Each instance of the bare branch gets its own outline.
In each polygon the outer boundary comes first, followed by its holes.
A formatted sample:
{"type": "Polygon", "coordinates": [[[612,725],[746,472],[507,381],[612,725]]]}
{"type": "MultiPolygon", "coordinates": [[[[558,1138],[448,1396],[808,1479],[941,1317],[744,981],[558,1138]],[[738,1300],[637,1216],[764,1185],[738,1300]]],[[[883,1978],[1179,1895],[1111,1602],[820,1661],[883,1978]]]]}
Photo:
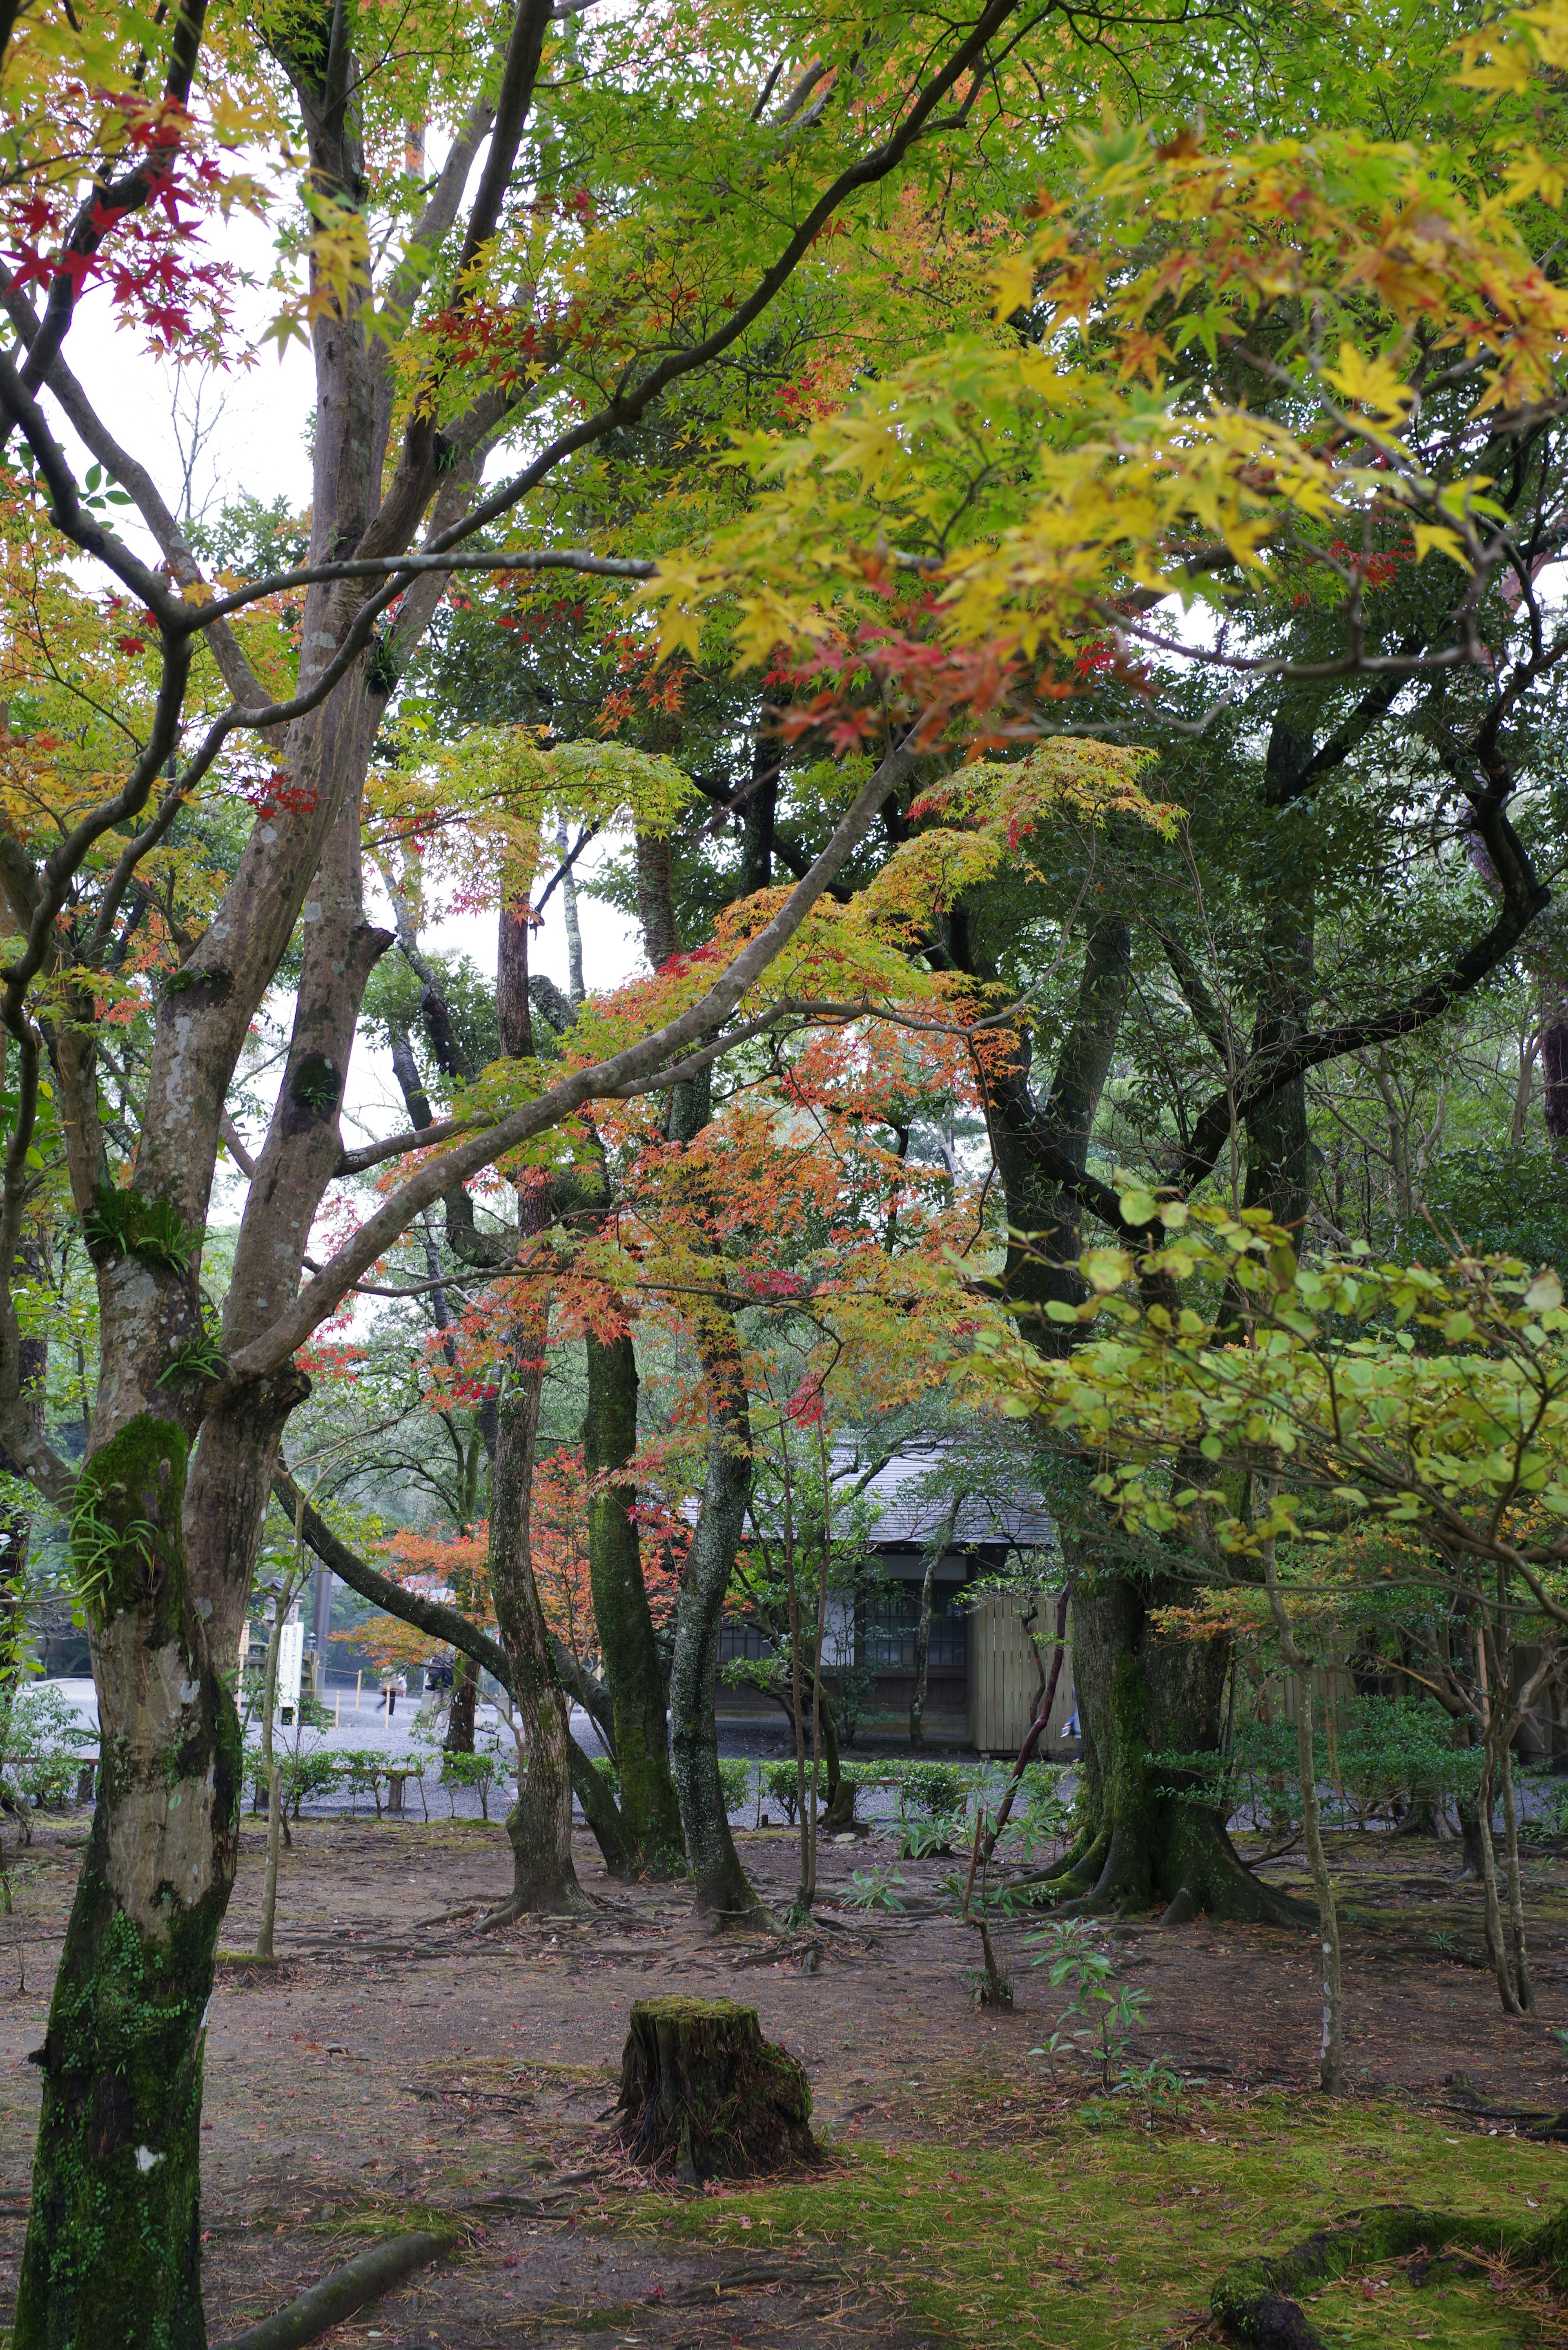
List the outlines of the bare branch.
{"type": "Polygon", "coordinates": [[[385,1161],[429,1147],[432,1147],[493,1122],[480,1117],[434,1122],[422,1130],[408,1132],[343,1152],[335,1173],[339,1178],[360,1173],[385,1161]]]}

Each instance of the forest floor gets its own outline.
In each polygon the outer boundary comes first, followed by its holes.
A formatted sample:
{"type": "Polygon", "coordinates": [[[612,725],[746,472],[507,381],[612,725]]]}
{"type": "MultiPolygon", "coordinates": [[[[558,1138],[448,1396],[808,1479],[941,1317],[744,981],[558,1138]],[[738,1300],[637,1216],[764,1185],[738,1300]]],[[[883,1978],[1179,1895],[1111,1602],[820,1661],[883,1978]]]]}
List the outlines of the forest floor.
{"type": "MultiPolygon", "coordinates": [[[[1547,1847],[1528,1863],[1541,2019],[1508,2022],[1480,1958],[1480,1896],[1457,1882],[1458,1847],[1372,1835],[1335,1839],[1332,1858],[1345,1899],[1349,2095],[1332,2106],[1313,2092],[1320,2000],[1312,1935],[1194,1924],[1167,1933],[1131,1922],[1106,1934],[1116,1974],[1149,1994],[1130,2061],[1161,2060],[1186,2085],[1150,2114],[1136,2094],[1107,2099],[1088,2079],[1054,2083],[1038,2048],[1062,2004],[1009,1924],[996,1937],[1017,1994],[1012,2013],[971,2004],[974,1941],[932,1898],[952,1861],[901,1862],[905,1911],[867,1915],[832,1903],[855,1869],[894,1858],[888,1838],[824,1846],[825,1927],[812,1971],[802,1943],[698,1931],[680,1887],[613,1886],[578,1838],[587,1915],[478,1933],[474,1915],[430,1921],[508,1889],[511,1856],[499,1825],[306,1821],[282,1864],[276,1966],[223,1960],[209,2022],[204,2124],[205,2281],[211,2339],[219,2345],[376,2238],[440,2211],[462,2230],[458,2251],[325,2338],[335,2350],[710,2345],[1064,2345],[1064,2350],[1151,2350],[1214,2340],[1206,2308],[1217,2272],[1240,2253],[1282,2247],[1366,2205],[1400,2201],[1523,2219],[1568,2199],[1568,2143],[1531,2137],[1528,2118],[1568,2107],[1568,1853],[1547,1847]],[[777,2182],[683,2196],[634,2178],[614,2150],[608,2128],[630,2002],[665,1989],[742,1998],[808,2070],[826,2165],[777,2182]]],[[[39,2083],[33,2065],[86,1829],[85,1813],[44,1830],[11,1871],[27,1988],[17,1990],[16,1939],[0,1950],[0,2342],[21,2254],[39,2083]]],[[[1334,2344],[1568,2345],[1568,2304],[1496,2266],[1417,2291],[1406,2268],[1390,2263],[1319,2295],[1313,2321],[1334,2344]]],[[[253,1947],[264,1857],[263,1823],[247,1819],[224,1949],[253,1947]]],[[[783,1910],[794,1884],[794,1842],[778,1830],[739,1839],[753,1880],[783,1910]]]]}

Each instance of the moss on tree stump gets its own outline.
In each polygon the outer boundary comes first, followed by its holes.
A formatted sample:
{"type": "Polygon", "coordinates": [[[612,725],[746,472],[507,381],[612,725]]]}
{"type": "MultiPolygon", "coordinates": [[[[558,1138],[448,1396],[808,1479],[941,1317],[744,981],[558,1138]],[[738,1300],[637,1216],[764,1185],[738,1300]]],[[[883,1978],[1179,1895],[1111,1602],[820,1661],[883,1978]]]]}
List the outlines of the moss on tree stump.
{"type": "Polygon", "coordinates": [[[762,2036],[756,2010],[731,2002],[670,1996],[634,2002],[622,2063],[618,2134],[632,2160],[653,2167],[673,2160],[680,2181],[691,2185],[705,2178],[749,2176],[817,2158],[818,2150],[809,2126],[812,2096],[805,2071],[794,2058],[762,2036]]]}

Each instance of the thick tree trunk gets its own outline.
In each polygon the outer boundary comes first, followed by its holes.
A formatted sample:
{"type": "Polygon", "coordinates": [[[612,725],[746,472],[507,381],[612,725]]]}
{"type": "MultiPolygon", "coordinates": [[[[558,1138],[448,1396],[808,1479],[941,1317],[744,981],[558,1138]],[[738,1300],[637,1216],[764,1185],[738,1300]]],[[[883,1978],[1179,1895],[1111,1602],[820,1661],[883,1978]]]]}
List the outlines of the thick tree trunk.
{"type": "Polygon", "coordinates": [[[719,1769],[715,1712],[719,1629],[743,1526],[752,1471],[747,1399],[740,1354],[732,1336],[704,1347],[704,1359],[710,1388],[707,1461],[703,1491],[679,1605],[670,1686],[674,1774],[698,1913],[719,1921],[765,1915],[742,1867],[732,1835],[719,1769]]]}
{"type": "Polygon", "coordinates": [[[592,1481],[627,1467],[637,1443],[639,1376],[633,1342],[628,1334],[603,1343],[590,1333],[587,1338],[587,1402],[583,1431],[585,1469],[591,1484],[588,1512],[589,1571],[596,1622],[614,1710],[622,1831],[645,1866],[661,1875],[680,1870],[682,1857],[681,1817],[669,1758],[666,1687],[643,1577],[638,1531],[633,1516],[637,1488],[628,1481],[592,1485],[592,1481]]]}
{"type": "Polygon", "coordinates": [[[1185,1594],[1187,1586],[1147,1586],[1124,1575],[1090,1571],[1081,1544],[1069,1537],[1064,1544],[1071,1572],[1075,1673],[1085,1745],[1083,1830],[1061,1873],[1093,1907],[1130,1910],[1165,1905],[1165,1922],[1174,1925],[1200,1913],[1238,1920],[1301,1925],[1311,1915],[1248,1873],[1214,1808],[1183,1789],[1184,1773],[1154,1759],[1164,1754],[1204,1754],[1219,1751],[1229,1639],[1199,1641],[1161,1634],[1150,1621],[1153,1609],[1185,1594]]]}
{"type": "MultiPolygon", "coordinates": [[[[1032,1342],[1054,1354],[1062,1342],[1061,1326],[1045,1319],[1043,1309],[1052,1300],[1076,1304],[1085,1293],[1075,1262],[1083,1248],[1082,1211],[1075,1199],[1044,1183],[1031,1155],[1031,1141],[1043,1136],[1081,1171],[1087,1164],[1089,1141],[1113,1056],[1131,982],[1130,936],[1126,921],[1117,915],[1100,921],[1089,931],[1075,1016],[1061,1047],[1057,1068],[1044,1109],[1036,1110],[1028,1086],[1030,1046],[1027,1031],[1019,1031],[1013,1066],[1004,1070],[989,1065],[982,1080],[989,1137],[1008,1207],[1009,1242],[1002,1281],[1009,1300],[1023,1312],[1032,1342]]],[[[975,962],[979,975],[991,976],[982,963],[975,962]]]]}
{"type": "Polygon", "coordinates": [[[443,1752],[455,1754],[472,1754],[474,1751],[475,1726],[480,1669],[474,1659],[460,1657],[456,1661],[452,1694],[443,1742],[443,1752]]]}
{"type": "MultiPolygon", "coordinates": [[[[1193,1643],[1157,1633],[1149,1618],[1162,1599],[1186,1596],[1187,1586],[1163,1592],[1129,1574],[1096,1535],[1096,1505],[1085,1492],[1077,1505],[1078,1525],[1063,1524],[1075,1630],[1075,1675],[1084,1746],[1081,1834],[1059,1873],[1066,1887],[1097,1908],[1138,1908],[1163,1904],[1172,1925],[1199,1912],[1300,1925],[1309,1915],[1246,1872],[1212,1806],[1160,1790],[1179,1785],[1179,1774],[1150,1764],[1157,1754],[1218,1752],[1229,1642],[1193,1643]]],[[[1026,1305],[1076,1299],[1084,1284],[1070,1261],[1080,1246],[1077,1204],[1052,1188],[1043,1162],[1043,1146],[1083,1167],[1130,983],[1130,950],[1126,924],[1109,916],[1090,931],[1076,1007],[1045,1109],[1034,1107],[1023,1066],[982,1076],[987,1121],[1012,1232],[1042,1236],[1032,1255],[1012,1243],[1005,1276],[1010,1297],[1026,1305]]],[[[1042,1351],[1057,1352],[1061,1330],[1041,1315],[1024,1326],[1042,1351]]],[[[991,974],[955,926],[955,957],[981,977],[991,974]]]]}
{"type": "Polygon", "coordinates": [[[205,2350],[200,2274],[200,2141],[202,2039],[216,1939],[235,1870],[242,1763],[239,1723],[188,1580],[182,1531],[186,1440],[172,1423],[140,1415],[119,1430],[84,1471],[73,1514],[76,1570],[89,1591],[103,1756],[93,1825],[55,1987],[42,2054],[43,2105],[14,2336],[16,2350],[76,2350],[88,2343],[205,2350]]]}

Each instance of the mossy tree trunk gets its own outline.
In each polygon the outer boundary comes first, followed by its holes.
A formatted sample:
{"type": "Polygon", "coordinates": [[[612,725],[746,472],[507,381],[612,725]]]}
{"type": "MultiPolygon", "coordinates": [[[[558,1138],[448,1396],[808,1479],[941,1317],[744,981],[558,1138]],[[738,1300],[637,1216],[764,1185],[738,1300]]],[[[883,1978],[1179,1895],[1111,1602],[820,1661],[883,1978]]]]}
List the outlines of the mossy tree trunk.
{"type": "Polygon", "coordinates": [[[1233,1848],[1218,1811],[1199,1798],[1200,1781],[1154,1758],[1218,1753],[1220,1743],[1223,1694],[1231,1646],[1227,1638],[1203,1641],[1160,1633],[1152,1619],[1156,1609],[1187,1596],[1189,1586],[1172,1578],[1168,1586],[1096,1567],[1081,1541],[1068,1537],[1075,1672],[1085,1751],[1080,1837],[1062,1873],[1071,1889],[1097,1907],[1133,1909],[1163,1904],[1171,1925],[1201,1912],[1226,1918],[1300,1925],[1311,1916],[1248,1872],[1233,1848]]]}
{"type": "Polygon", "coordinates": [[[544,1316],[531,1316],[519,1327],[500,1403],[492,1489],[489,1547],[490,1581],[501,1639],[510,1668],[509,1683],[524,1731],[517,1796],[505,1822],[514,1856],[514,1891],[504,1915],[566,1911],[584,1906],[572,1856],[571,1743],[567,1706],[555,1668],[531,1558],[531,1491],[543,1375],[544,1316]]]}
{"type": "MultiPolygon", "coordinates": [[[[670,1761],[667,1728],[667,1690],[642,1572],[638,1529],[633,1515],[637,1489],[628,1477],[592,1488],[588,1509],[589,1572],[596,1621],[613,1704],[622,1831],[644,1866],[662,1875],[680,1867],[682,1856],[681,1815],[670,1761]]],[[[635,1454],[639,1378],[630,1335],[603,1342],[590,1334],[587,1337],[587,1403],[583,1430],[585,1469],[590,1481],[623,1471],[635,1454]]]]}
{"type": "MultiPolygon", "coordinates": [[[[1133,1908],[1164,1903],[1171,1924],[1199,1912],[1302,1925],[1308,1915],[1250,1875],[1233,1849],[1218,1813],[1180,1788],[1180,1774],[1150,1766],[1159,1753],[1218,1754],[1230,1641],[1194,1642],[1159,1634],[1151,1618],[1161,1604],[1189,1598],[1191,1586],[1173,1576],[1167,1586],[1155,1562],[1128,1559],[1085,1483],[1063,1522],[1075,1629],[1075,1679],[1085,1752],[1081,1835],[1060,1873],[1067,1888],[1094,1906],[1133,1908]]],[[[1026,1042],[1011,1066],[982,1073],[988,1130],[1003,1187],[1010,1231],[1034,1243],[1011,1242],[1002,1281],[1033,1344],[1054,1355],[1064,1341],[1044,1310],[1053,1301],[1076,1303],[1085,1288],[1073,1261],[1082,1246],[1083,1209],[1065,1184],[1069,1170],[1082,1171],[1131,981],[1130,940],[1126,920],[1110,912],[1089,931],[1076,1006],[1043,1107],[1031,1095],[1026,1042]]],[[[964,922],[954,922],[954,960],[983,979],[996,975],[964,922]]]]}
{"type": "Polygon", "coordinates": [[[749,1413],[743,1371],[733,1333],[727,1326],[704,1338],[702,1352],[709,1386],[707,1462],[701,1504],[680,1594],[670,1684],[674,1773],[698,1913],[719,1920],[760,1915],[763,1908],[746,1877],[731,1834],[718,1760],[716,1718],[719,1630],[743,1527],[752,1474],[749,1413]]]}
{"type": "Polygon", "coordinates": [[[79,2350],[82,2344],[203,2350],[199,2211],[202,2042],[216,1940],[236,1866],[242,1761],[239,1722],[190,1587],[182,1532],[187,1440],[173,1423],[141,1414],[119,1430],[86,1467],[75,1498],[74,1543],[78,1573],[89,1592],[101,1737],[100,1785],[42,2050],[43,2105],[15,2329],[16,2350],[79,2350]]]}

